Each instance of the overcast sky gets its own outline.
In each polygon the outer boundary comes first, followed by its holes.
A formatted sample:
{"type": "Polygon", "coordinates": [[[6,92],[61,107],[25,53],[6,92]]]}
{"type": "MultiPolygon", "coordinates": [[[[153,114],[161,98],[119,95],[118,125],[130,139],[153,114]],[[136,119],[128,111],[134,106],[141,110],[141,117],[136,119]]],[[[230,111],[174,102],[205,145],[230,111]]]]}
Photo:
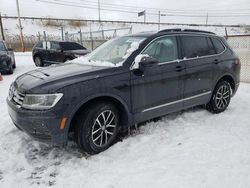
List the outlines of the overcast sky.
{"type": "MultiPolygon", "coordinates": [[[[130,11],[135,13],[130,13],[120,12],[101,10],[101,19],[116,20],[124,20],[143,21],[143,17],[138,17],[136,12],[146,9],[149,14],[145,16],[147,21],[158,21],[158,16],[152,14],[157,14],[159,9],[169,9],[161,11],[167,14],[171,14],[172,16],[161,16],[161,22],[198,23],[206,23],[206,15],[208,12],[208,24],[250,24],[250,0],[177,0],[179,1],[170,0],[100,0],[101,8],[117,9],[112,4],[120,5],[118,8],[123,11],[130,11]],[[173,16],[177,14],[181,15],[183,16],[173,16]],[[130,8],[124,6],[134,6],[130,8]],[[231,15],[234,17],[227,17],[231,15]],[[211,17],[216,16],[218,17],[211,17]]],[[[65,4],[71,4],[79,7],[73,7],[62,5],[49,4],[35,0],[19,0],[20,6],[21,16],[48,16],[60,18],[75,18],[98,19],[98,10],[92,7],[97,7],[96,0],[46,0],[46,2],[53,2],[65,4]],[[90,6],[92,9],[85,8],[82,6],[90,6]]],[[[11,16],[17,16],[16,5],[16,0],[0,0],[0,10],[1,14],[5,14],[11,16]]]]}

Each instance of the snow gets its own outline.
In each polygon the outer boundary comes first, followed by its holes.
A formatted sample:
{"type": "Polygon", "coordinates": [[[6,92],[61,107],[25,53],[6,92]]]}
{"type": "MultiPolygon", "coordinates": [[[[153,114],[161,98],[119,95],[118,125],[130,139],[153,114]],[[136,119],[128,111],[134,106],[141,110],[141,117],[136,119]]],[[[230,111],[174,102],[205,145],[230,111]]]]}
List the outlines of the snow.
{"type": "Polygon", "coordinates": [[[135,69],[139,68],[139,64],[142,58],[145,57],[149,57],[149,55],[147,54],[140,54],[136,56],[133,67],[135,69]]]}
{"type": "Polygon", "coordinates": [[[89,60],[88,57],[82,56],[84,57],[81,57],[74,59],[69,62],[73,63],[77,63],[82,65],[97,66],[112,67],[116,67],[117,65],[107,61],[97,61],[89,60]]]}
{"type": "Polygon", "coordinates": [[[166,116],[156,122],[150,122],[140,127],[138,131],[120,141],[104,152],[94,156],[81,155],[74,144],[70,144],[67,148],[54,148],[38,143],[22,132],[15,128],[8,115],[5,101],[10,83],[19,75],[27,71],[35,68],[30,53],[16,54],[17,68],[13,75],[3,75],[4,79],[0,84],[0,187],[45,187],[49,185],[53,187],[78,187],[113,188],[142,187],[146,188],[155,187],[172,187],[199,188],[203,187],[222,188],[243,188],[250,187],[250,144],[249,140],[250,134],[250,123],[249,119],[250,105],[250,85],[242,82],[239,89],[228,108],[224,113],[214,115],[201,108],[195,108],[172,114],[166,116]]]}
{"type": "Polygon", "coordinates": [[[127,59],[133,52],[139,48],[139,46],[140,42],[132,42],[129,49],[127,51],[123,58],[123,59],[127,59]]]}

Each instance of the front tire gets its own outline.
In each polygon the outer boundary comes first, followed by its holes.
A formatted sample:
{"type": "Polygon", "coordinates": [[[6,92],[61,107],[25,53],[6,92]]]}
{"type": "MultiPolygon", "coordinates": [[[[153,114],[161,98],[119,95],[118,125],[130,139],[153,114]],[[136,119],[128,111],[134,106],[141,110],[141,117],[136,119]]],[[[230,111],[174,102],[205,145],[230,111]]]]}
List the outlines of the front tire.
{"type": "Polygon", "coordinates": [[[37,67],[42,67],[43,65],[42,59],[38,56],[35,56],[34,62],[37,67]]]}
{"type": "Polygon", "coordinates": [[[225,111],[229,104],[231,99],[231,89],[230,85],[227,81],[221,80],[216,86],[213,92],[213,94],[209,102],[206,106],[207,110],[213,113],[219,113],[225,111]]]}
{"type": "Polygon", "coordinates": [[[113,104],[107,103],[96,104],[91,106],[84,112],[80,113],[76,121],[76,127],[77,125],[76,133],[78,146],[85,152],[92,154],[96,154],[101,152],[105,150],[111,146],[116,138],[119,128],[119,116],[117,108],[113,104]]]}

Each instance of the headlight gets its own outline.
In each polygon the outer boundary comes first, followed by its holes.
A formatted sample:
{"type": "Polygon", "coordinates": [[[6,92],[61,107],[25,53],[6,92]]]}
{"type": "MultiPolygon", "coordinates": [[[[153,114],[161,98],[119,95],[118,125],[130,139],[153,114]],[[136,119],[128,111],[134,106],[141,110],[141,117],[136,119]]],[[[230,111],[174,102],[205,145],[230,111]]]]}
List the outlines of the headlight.
{"type": "Polygon", "coordinates": [[[45,94],[35,95],[29,94],[25,95],[22,105],[23,108],[35,110],[44,110],[49,109],[55,106],[57,102],[61,99],[63,95],[62,93],[57,93],[59,94],[45,94]]]}

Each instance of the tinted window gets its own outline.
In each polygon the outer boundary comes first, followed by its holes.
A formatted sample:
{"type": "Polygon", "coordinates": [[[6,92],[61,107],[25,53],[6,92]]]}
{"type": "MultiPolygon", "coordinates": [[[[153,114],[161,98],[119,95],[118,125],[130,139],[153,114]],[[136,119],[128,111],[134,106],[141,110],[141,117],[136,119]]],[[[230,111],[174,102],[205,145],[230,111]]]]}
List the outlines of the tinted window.
{"type": "Polygon", "coordinates": [[[209,38],[208,37],[198,36],[181,36],[182,40],[183,56],[187,58],[199,57],[209,55],[215,54],[215,51],[211,42],[209,38]]]}
{"type": "Polygon", "coordinates": [[[60,43],[61,47],[65,50],[72,50],[85,49],[83,50],[87,49],[85,48],[79,44],[78,43],[70,42],[64,42],[60,43]]]}
{"type": "Polygon", "coordinates": [[[55,42],[51,42],[51,48],[49,48],[55,50],[60,49],[60,47],[59,43],[55,42]]]}
{"type": "Polygon", "coordinates": [[[35,47],[38,48],[43,48],[43,46],[42,42],[38,42],[35,47]]]}
{"type": "Polygon", "coordinates": [[[166,36],[168,37],[163,37],[158,39],[154,41],[146,48],[142,54],[146,54],[157,59],[160,62],[165,62],[172,61],[178,59],[178,54],[176,37],[170,36],[166,36]]]}
{"type": "Polygon", "coordinates": [[[2,42],[0,42],[0,51],[6,51],[6,48],[4,43],[2,42]]]}
{"type": "Polygon", "coordinates": [[[211,38],[214,46],[217,54],[218,54],[224,51],[225,47],[224,46],[219,39],[213,38],[211,38]]]}

